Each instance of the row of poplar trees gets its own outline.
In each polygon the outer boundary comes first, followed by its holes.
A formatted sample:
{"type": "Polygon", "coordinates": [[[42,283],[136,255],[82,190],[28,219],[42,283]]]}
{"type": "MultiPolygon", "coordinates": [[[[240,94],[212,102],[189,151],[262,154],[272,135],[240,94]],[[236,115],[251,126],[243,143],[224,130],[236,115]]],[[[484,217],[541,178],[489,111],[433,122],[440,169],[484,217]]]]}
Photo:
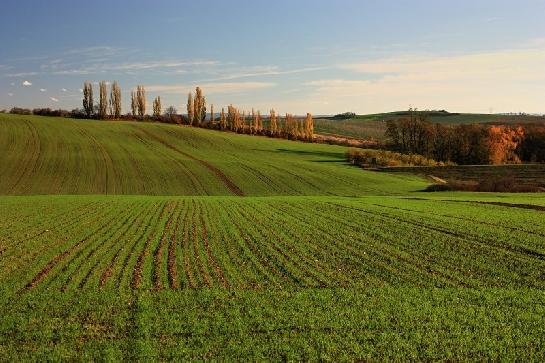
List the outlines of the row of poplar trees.
{"type": "Polygon", "coordinates": [[[108,99],[107,84],[106,80],[99,82],[99,100],[96,110],[95,108],[93,96],[93,85],[89,82],[85,82],[83,88],[83,107],[85,115],[90,119],[95,113],[101,120],[110,117],[117,119],[121,118],[121,89],[116,80],[112,83],[109,97],[108,99]]]}
{"type": "MultiPolygon", "coordinates": [[[[264,119],[259,111],[252,109],[251,113],[242,112],[232,105],[227,107],[227,114],[223,107],[218,121],[215,116],[213,103],[210,106],[210,120],[206,123],[207,110],[206,99],[201,88],[196,86],[195,94],[189,92],[187,100],[187,124],[197,127],[217,128],[221,130],[254,135],[266,135],[272,137],[312,141],[314,128],[312,115],[308,112],[305,119],[297,118],[290,114],[286,114],[283,120],[274,109],[270,110],[268,121],[268,125],[264,125],[264,119]]],[[[107,81],[100,81],[99,86],[99,101],[95,108],[93,97],[93,87],[91,82],[85,82],[83,88],[83,106],[85,115],[90,118],[94,115],[100,119],[119,119],[121,115],[121,90],[116,80],[112,83],[108,99],[107,81]]],[[[144,118],[146,114],[146,92],[144,86],[138,85],[135,91],[131,91],[131,109],[132,117],[144,118]]],[[[153,101],[153,117],[160,121],[162,113],[161,97],[157,96],[153,101]]],[[[171,115],[176,110],[172,107],[166,110],[171,115]]]]}

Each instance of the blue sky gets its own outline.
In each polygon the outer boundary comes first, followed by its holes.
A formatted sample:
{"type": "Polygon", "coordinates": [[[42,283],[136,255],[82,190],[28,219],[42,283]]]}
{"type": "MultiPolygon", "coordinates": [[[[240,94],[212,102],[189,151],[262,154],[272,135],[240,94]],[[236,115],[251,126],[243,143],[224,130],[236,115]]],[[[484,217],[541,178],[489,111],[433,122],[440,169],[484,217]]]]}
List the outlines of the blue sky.
{"type": "Polygon", "coordinates": [[[119,0],[80,1],[76,0],[3,0],[0,7],[0,109],[13,106],[67,108],[81,107],[81,88],[83,81],[118,80],[122,87],[124,112],[128,111],[128,94],[138,83],[146,86],[149,101],[160,94],[164,105],[173,105],[182,112],[189,91],[200,85],[216,108],[232,103],[248,109],[253,106],[265,112],[273,107],[280,112],[327,114],[349,111],[368,113],[406,109],[412,106],[421,109],[444,109],[461,112],[518,112],[545,113],[545,1],[461,0],[457,1],[427,0],[398,1],[336,0],[233,0],[229,1],[119,0]]]}

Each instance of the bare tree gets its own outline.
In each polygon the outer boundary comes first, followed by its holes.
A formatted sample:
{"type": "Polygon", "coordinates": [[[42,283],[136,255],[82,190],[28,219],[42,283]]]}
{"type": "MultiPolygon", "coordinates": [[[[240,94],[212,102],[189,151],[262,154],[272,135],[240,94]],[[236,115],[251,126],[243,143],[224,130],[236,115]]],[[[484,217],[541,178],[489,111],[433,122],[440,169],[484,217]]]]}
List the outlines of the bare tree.
{"type": "Polygon", "coordinates": [[[133,91],[131,91],[131,106],[132,116],[135,117],[137,116],[138,111],[138,107],[136,93],[133,91]]]}
{"type": "Polygon", "coordinates": [[[304,138],[309,141],[312,141],[313,137],[313,119],[311,114],[309,113],[308,112],[304,123],[304,138]]]}
{"type": "Polygon", "coordinates": [[[87,81],[85,83],[84,81],[83,92],[83,105],[84,111],[87,117],[89,118],[92,116],[93,112],[93,88],[91,83],[87,81]]]}
{"type": "Polygon", "coordinates": [[[153,116],[157,119],[159,119],[161,115],[161,109],[162,109],[161,105],[161,101],[160,96],[158,96],[154,99],[153,104],[153,116]]]}
{"type": "Polygon", "coordinates": [[[121,114],[121,90],[117,81],[114,81],[111,88],[110,99],[110,115],[115,119],[119,119],[121,114]]]}
{"type": "Polygon", "coordinates": [[[137,103],[138,115],[143,119],[146,113],[146,101],[145,90],[143,86],[142,85],[138,85],[137,87],[136,98],[137,103]]]}
{"type": "Polygon", "coordinates": [[[164,116],[172,123],[176,121],[177,117],[177,111],[175,107],[171,106],[169,106],[165,111],[164,116]]]}
{"type": "Polygon", "coordinates": [[[271,109],[270,112],[270,123],[269,127],[270,135],[273,136],[277,135],[278,129],[277,117],[276,113],[274,109],[271,109]]]}
{"type": "Polygon", "coordinates": [[[108,101],[107,98],[107,86],[105,81],[100,81],[99,86],[99,104],[98,115],[100,119],[105,119],[107,116],[108,101]]]}
{"type": "Polygon", "coordinates": [[[198,126],[205,120],[206,114],[206,101],[201,88],[200,87],[196,87],[195,96],[193,101],[194,105],[194,115],[193,124],[197,126],[198,126]]]}
{"type": "Polygon", "coordinates": [[[193,124],[194,118],[194,107],[193,96],[191,92],[190,91],[188,95],[187,108],[188,122],[191,126],[193,124]]]}
{"type": "Polygon", "coordinates": [[[222,107],[220,118],[220,129],[223,130],[227,128],[227,122],[224,108],[222,107]]]}

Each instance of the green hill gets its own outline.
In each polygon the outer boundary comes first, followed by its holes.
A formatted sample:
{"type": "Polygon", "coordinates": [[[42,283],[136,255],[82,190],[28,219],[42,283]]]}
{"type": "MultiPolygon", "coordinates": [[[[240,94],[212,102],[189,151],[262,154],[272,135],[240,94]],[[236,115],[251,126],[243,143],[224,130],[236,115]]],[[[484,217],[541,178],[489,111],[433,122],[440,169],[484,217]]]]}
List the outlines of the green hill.
{"type": "Polygon", "coordinates": [[[345,164],[344,147],[303,143],[163,124],[128,122],[108,122],[0,114],[0,194],[9,195],[54,194],[131,194],[154,195],[236,195],[257,196],[280,195],[349,195],[406,193],[424,188],[426,183],[415,177],[395,176],[363,171],[345,164]]]}

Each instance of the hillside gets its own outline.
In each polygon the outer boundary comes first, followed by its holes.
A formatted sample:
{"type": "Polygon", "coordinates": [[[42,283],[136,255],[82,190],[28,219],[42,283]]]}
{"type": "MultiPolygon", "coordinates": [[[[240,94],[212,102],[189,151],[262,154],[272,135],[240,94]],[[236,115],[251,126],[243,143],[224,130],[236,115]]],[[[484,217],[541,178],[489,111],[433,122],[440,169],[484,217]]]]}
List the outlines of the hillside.
{"type": "Polygon", "coordinates": [[[405,193],[424,188],[426,183],[416,177],[394,176],[362,171],[347,165],[344,160],[345,147],[301,143],[263,137],[255,137],[166,124],[94,121],[0,114],[0,195],[54,194],[125,194],[160,195],[244,195],[248,196],[287,195],[352,195],[405,193]]]}

